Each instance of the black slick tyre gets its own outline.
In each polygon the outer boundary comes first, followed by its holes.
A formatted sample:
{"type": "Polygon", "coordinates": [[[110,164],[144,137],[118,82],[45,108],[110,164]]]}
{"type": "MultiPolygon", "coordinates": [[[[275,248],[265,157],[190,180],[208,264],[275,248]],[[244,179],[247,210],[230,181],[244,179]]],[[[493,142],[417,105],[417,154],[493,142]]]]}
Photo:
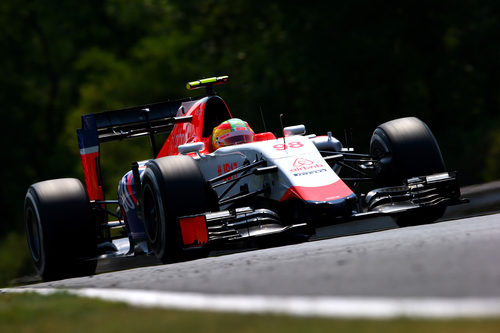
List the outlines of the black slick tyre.
{"type": "MultiPolygon", "coordinates": [[[[447,171],[437,141],[428,126],[418,118],[408,117],[393,120],[382,124],[375,129],[370,142],[370,154],[379,160],[376,170],[376,185],[380,187],[402,185],[404,181],[412,177],[429,175],[447,171]]],[[[398,224],[402,226],[430,223],[436,220],[442,216],[447,207],[426,207],[416,212],[402,215],[398,220],[398,224]]]]}
{"type": "Polygon", "coordinates": [[[195,161],[189,156],[180,155],[176,156],[169,156],[149,161],[142,177],[142,211],[148,243],[158,259],[165,263],[169,263],[188,260],[206,256],[208,252],[207,248],[185,251],[183,249],[181,230],[177,219],[181,216],[198,214],[210,211],[210,193],[208,185],[195,161]]]}
{"type": "Polygon", "coordinates": [[[420,176],[443,172],[446,170],[444,162],[437,142],[434,136],[426,124],[417,118],[413,117],[407,117],[393,120],[380,125],[375,130],[372,136],[370,144],[370,153],[380,160],[377,171],[377,179],[385,184],[396,185],[402,184],[403,181],[414,176],[420,176]]]}
{"type": "Polygon", "coordinates": [[[36,269],[43,280],[48,281],[71,277],[91,275],[95,273],[97,261],[91,259],[96,257],[97,249],[97,233],[95,224],[91,221],[91,208],[85,188],[78,179],[67,178],[44,181],[31,185],[26,194],[24,206],[24,218],[29,249],[36,269]]]}

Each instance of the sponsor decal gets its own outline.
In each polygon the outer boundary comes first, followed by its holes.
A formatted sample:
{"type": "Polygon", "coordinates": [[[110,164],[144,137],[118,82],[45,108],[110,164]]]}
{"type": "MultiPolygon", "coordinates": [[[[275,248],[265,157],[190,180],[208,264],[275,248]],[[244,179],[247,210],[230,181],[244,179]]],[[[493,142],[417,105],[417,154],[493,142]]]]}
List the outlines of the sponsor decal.
{"type": "Polygon", "coordinates": [[[176,134],[173,138],[173,145],[174,147],[178,147],[180,145],[185,144],[191,141],[195,136],[194,130],[194,126],[190,123],[187,124],[186,123],[184,129],[181,129],[183,132],[176,134]]]}
{"type": "Polygon", "coordinates": [[[318,169],[320,170],[305,171],[307,172],[295,173],[292,175],[296,176],[302,176],[314,174],[325,172],[327,172],[327,169],[318,169]]]}
{"type": "MultiPolygon", "coordinates": [[[[233,162],[231,163],[227,163],[219,164],[217,170],[219,176],[225,173],[229,172],[237,168],[238,167],[237,162],[233,162]]],[[[237,173],[236,175],[234,175],[224,179],[225,181],[230,180],[238,177],[237,173]]]]}
{"type": "MultiPolygon", "coordinates": [[[[124,210],[126,214],[127,213],[132,210],[136,209],[136,201],[133,195],[131,187],[131,183],[133,178],[132,176],[132,172],[129,172],[122,178],[119,184],[118,194],[120,205],[124,210]]],[[[135,186],[134,189],[135,192],[135,186]]]]}
{"type": "Polygon", "coordinates": [[[320,163],[317,163],[313,161],[303,158],[296,158],[293,164],[293,168],[289,170],[294,173],[297,172],[301,172],[310,170],[315,169],[319,169],[324,167],[324,165],[320,163]]]}

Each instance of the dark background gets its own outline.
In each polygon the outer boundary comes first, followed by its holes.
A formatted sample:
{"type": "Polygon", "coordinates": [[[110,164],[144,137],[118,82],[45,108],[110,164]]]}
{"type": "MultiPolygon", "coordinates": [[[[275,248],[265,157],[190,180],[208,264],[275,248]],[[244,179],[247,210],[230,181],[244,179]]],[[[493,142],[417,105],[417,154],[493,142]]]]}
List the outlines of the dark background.
{"type": "MultiPolygon", "coordinates": [[[[0,6],[0,98],[2,170],[0,183],[2,214],[0,225],[0,240],[10,231],[21,232],[24,194],[31,183],[51,178],[82,177],[76,134],[82,114],[196,95],[184,89],[187,81],[218,75],[230,75],[230,84],[216,87],[234,115],[248,121],[257,132],[263,130],[259,109],[263,110],[269,131],[279,132],[279,113],[285,114],[285,125],[305,124],[308,132],[320,134],[329,131],[343,140],[345,129],[352,128],[356,149],[366,152],[372,131],[380,123],[402,116],[417,116],[428,124],[439,141],[448,169],[460,171],[462,185],[500,179],[500,6],[498,1],[355,1],[243,1],[239,0],[169,1],[52,1],[34,0],[21,3],[13,0],[2,0],[0,6]]],[[[105,174],[117,178],[130,167],[131,153],[148,156],[150,147],[132,143],[108,149],[103,165],[105,174]]],[[[108,192],[115,192],[116,180],[109,181],[108,192]]]]}

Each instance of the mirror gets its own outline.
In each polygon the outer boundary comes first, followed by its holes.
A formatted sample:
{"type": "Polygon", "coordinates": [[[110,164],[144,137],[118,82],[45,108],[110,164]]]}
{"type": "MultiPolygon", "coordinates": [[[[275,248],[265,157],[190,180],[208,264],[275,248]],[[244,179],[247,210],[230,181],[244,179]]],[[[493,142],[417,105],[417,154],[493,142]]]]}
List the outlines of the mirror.
{"type": "Polygon", "coordinates": [[[297,125],[293,126],[285,127],[283,130],[285,138],[286,137],[292,136],[295,135],[304,135],[306,132],[305,125],[297,125]]]}
{"type": "Polygon", "coordinates": [[[184,155],[190,153],[196,152],[197,153],[200,151],[205,149],[204,143],[202,142],[196,142],[192,143],[189,143],[181,145],[178,146],[178,149],[179,153],[184,155]]]}

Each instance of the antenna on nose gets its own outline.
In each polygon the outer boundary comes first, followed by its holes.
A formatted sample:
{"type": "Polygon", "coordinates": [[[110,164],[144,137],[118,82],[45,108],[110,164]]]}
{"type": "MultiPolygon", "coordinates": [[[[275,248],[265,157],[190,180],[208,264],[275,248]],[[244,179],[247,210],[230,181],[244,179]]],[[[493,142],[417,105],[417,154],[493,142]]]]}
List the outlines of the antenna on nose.
{"type": "Polygon", "coordinates": [[[285,150],[286,148],[285,133],[283,123],[283,114],[280,114],[280,122],[282,130],[284,145],[285,150]]]}

